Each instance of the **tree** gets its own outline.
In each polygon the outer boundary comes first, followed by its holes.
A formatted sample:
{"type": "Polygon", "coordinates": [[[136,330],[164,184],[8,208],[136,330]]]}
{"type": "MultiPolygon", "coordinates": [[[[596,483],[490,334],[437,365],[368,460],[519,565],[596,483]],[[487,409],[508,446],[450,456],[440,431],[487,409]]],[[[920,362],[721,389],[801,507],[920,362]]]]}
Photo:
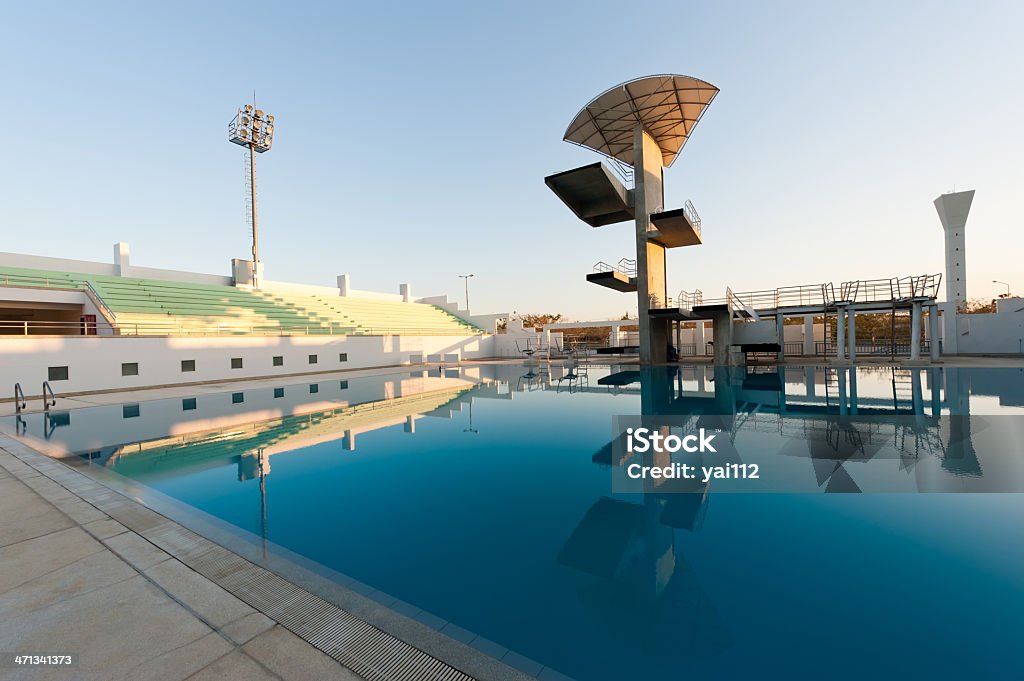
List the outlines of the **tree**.
{"type": "Polygon", "coordinates": [[[521,321],[524,329],[538,330],[546,324],[552,323],[556,323],[562,319],[563,314],[550,314],[528,313],[526,314],[513,314],[507,319],[499,320],[497,327],[498,331],[506,331],[508,327],[508,321],[513,320],[521,321]]]}
{"type": "Polygon", "coordinates": [[[996,301],[992,300],[987,303],[980,299],[969,299],[958,306],[958,312],[962,314],[988,314],[996,312],[996,301]]]}

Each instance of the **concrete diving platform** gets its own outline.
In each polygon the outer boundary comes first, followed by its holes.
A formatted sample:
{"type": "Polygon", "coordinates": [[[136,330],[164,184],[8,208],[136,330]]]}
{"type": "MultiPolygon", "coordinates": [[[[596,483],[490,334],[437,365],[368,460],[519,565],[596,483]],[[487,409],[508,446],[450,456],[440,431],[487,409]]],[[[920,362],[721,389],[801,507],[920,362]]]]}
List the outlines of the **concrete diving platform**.
{"type": "Polygon", "coordinates": [[[586,276],[587,281],[605,287],[621,292],[637,292],[637,282],[636,277],[630,277],[620,271],[610,271],[594,272],[586,276]]]}
{"type": "Polygon", "coordinates": [[[621,386],[630,384],[640,382],[641,378],[641,372],[634,370],[627,370],[618,372],[599,378],[597,384],[604,386],[621,386]]]}
{"type": "Polygon", "coordinates": [[[686,207],[674,210],[650,214],[650,222],[657,232],[648,232],[648,239],[656,241],[668,248],[682,247],[702,244],[702,240],[700,228],[700,219],[688,201],[686,207]]]}
{"type": "Polygon", "coordinates": [[[678,321],[690,321],[702,319],[711,319],[711,316],[702,316],[698,314],[693,310],[684,308],[674,307],[676,308],[652,308],[648,310],[649,317],[661,320],[678,321]]]}
{"type": "Polygon", "coordinates": [[[629,191],[608,167],[600,162],[591,164],[545,177],[545,183],[577,217],[592,227],[598,227],[635,219],[629,191]]]}

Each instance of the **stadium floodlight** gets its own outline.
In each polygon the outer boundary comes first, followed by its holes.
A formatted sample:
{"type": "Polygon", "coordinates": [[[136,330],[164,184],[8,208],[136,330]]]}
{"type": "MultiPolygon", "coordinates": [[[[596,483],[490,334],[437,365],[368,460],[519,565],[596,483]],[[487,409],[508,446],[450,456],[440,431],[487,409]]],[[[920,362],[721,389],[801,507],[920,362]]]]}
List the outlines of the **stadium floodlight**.
{"type": "Polygon", "coordinates": [[[249,151],[246,161],[247,169],[246,185],[248,190],[247,215],[250,223],[252,238],[252,256],[253,260],[252,279],[253,286],[257,287],[259,254],[256,201],[255,153],[265,153],[271,149],[275,130],[275,118],[252,104],[247,104],[239,108],[236,115],[229,124],[229,141],[243,147],[247,147],[249,151]]]}
{"type": "Polygon", "coordinates": [[[467,315],[469,312],[469,302],[468,283],[469,279],[475,276],[475,274],[472,273],[464,275],[458,275],[459,277],[464,279],[465,285],[465,297],[467,315]]]}

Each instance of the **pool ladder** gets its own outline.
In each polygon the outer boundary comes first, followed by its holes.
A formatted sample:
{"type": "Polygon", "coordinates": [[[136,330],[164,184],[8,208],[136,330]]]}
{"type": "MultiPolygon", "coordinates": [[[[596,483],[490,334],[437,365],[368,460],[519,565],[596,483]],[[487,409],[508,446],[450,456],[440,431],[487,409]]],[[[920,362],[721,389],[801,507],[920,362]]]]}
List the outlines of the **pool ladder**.
{"type": "MultiPolygon", "coordinates": [[[[16,414],[20,414],[27,406],[27,402],[25,394],[19,381],[14,384],[14,397],[16,414]]],[[[43,381],[42,386],[42,397],[44,401],[44,410],[49,412],[49,408],[56,405],[56,397],[54,392],[48,381],[43,381]]]]}
{"type": "Polygon", "coordinates": [[[16,413],[20,413],[27,405],[25,396],[20,384],[17,381],[14,385],[14,394],[16,413]]]}

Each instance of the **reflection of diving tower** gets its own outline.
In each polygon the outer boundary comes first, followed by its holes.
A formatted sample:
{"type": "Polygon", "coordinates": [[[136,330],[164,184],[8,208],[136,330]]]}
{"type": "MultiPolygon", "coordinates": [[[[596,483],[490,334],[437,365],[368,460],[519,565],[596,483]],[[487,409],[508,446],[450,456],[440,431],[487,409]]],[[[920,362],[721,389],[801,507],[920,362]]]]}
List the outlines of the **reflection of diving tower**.
{"type": "Polygon", "coordinates": [[[965,241],[965,226],[975,193],[974,189],[969,191],[945,194],[937,198],[934,203],[945,232],[946,284],[946,302],[958,308],[966,302],[965,241]]]}
{"type": "Polygon", "coordinates": [[[636,231],[636,283],[640,336],[640,361],[645,364],[666,362],[669,342],[668,321],[651,319],[649,308],[667,307],[666,248],[701,244],[699,219],[692,208],[664,211],[663,170],[675,161],[704,111],[718,93],[718,88],[699,79],[678,75],[658,75],[638,79],[613,87],[595,98],[578,113],[566,130],[565,140],[594,150],[633,169],[634,187],[628,190],[603,163],[592,164],[546,177],[545,182],[580,219],[595,228],[634,219],[636,231]]]}

